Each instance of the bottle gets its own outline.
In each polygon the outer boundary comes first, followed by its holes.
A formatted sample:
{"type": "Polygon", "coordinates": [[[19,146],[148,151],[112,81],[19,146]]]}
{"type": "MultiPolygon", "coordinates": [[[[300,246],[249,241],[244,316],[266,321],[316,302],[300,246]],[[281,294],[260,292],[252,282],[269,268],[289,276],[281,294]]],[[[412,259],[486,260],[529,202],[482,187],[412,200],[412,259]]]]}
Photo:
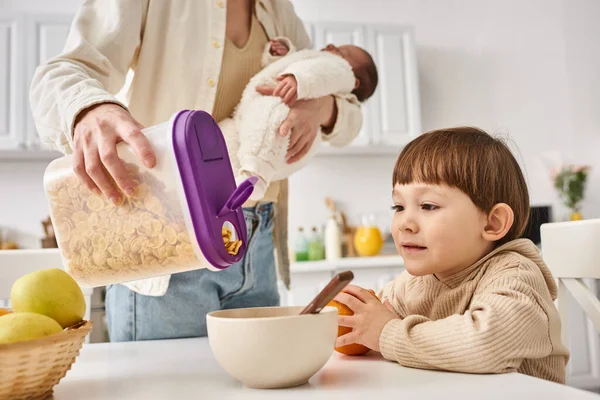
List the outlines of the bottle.
{"type": "Polygon", "coordinates": [[[308,261],[316,261],[324,259],[325,253],[324,247],[321,236],[318,232],[316,227],[312,227],[312,233],[309,240],[308,245],[308,261]]]}
{"type": "Polygon", "coordinates": [[[361,217],[362,222],[356,231],[353,242],[355,248],[358,254],[363,257],[374,256],[379,254],[383,246],[384,242],[379,227],[377,226],[375,216],[372,214],[366,214],[361,217]]]}
{"type": "Polygon", "coordinates": [[[308,261],[308,245],[303,231],[303,227],[298,227],[295,240],[295,258],[297,262],[304,261],[308,261]]]}
{"type": "Polygon", "coordinates": [[[335,217],[332,213],[328,219],[326,224],[325,233],[325,255],[327,260],[335,260],[341,258],[341,230],[338,223],[335,218],[335,217]]]}

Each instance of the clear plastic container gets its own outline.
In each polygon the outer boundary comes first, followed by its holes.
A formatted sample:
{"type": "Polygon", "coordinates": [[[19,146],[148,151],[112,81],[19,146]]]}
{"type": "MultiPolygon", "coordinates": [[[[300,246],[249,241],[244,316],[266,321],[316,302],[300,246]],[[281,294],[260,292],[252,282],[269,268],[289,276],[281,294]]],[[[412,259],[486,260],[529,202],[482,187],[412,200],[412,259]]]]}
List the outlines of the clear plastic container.
{"type": "Polygon", "coordinates": [[[73,171],[72,155],[68,155],[55,160],[46,168],[44,184],[50,207],[52,221],[65,268],[81,285],[91,287],[124,282],[203,268],[222,270],[240,260],[246,252],[247,233],[242,206],[252,192],[256,178],[251,178],[236,186],[224,138],[216,122],[206,112],[185,110],[176,114],[167,122],[143,130],[151,144],[157,159],[157,165],[151,169],[145,167],[126,143],[117,144],[117,151],[137,185],[135,197],[122,196],[124,202],[117,207],[103,196],[97,195],[83,186],[73,171]]]}

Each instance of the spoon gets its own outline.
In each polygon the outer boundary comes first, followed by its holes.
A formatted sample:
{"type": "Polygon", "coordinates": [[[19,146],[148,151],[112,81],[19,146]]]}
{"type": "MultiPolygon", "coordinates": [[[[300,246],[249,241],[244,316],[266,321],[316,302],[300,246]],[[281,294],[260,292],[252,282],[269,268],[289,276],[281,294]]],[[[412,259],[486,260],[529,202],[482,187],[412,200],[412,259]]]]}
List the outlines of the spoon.
{"type": "Polygon", "coordinates": [[[337,294],[343,290],[345,286],[353,280],[354,276],[352,271],[346,271],[336,274],[320,293],[316,295],[313,299],[299,314],[315,314],[320,312],[337,294]]]}

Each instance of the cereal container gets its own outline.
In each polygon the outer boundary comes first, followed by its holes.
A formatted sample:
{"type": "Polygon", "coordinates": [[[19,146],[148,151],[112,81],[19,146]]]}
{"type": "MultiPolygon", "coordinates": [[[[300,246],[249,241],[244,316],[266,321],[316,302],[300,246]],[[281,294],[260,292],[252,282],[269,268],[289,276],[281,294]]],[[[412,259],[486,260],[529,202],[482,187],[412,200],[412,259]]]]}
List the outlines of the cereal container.
{"type": "Polygon", "coordinates": [[[117,144],[117,152],[136,183],[136,194],[129,198],[123,195],[124,202],[116,206],[103,196],[89,191],[74,174],[72,156],[68,155],[55,160],[45,169],[44,184],[50,207],[52,221],[65,268],[82,286],[92,287],[141,279],[203,268],[222,270],[240,260],[245,253],[248,238],[243,212],[241,207],[251,194],[256,181],[253,177],[236,186],[224,138],[216,122],[206,112],[184,110],[174,115],[170,121],[143,130],[155,152],[157,163],[151,170],[145,167],[126,143],[117,144]]]}

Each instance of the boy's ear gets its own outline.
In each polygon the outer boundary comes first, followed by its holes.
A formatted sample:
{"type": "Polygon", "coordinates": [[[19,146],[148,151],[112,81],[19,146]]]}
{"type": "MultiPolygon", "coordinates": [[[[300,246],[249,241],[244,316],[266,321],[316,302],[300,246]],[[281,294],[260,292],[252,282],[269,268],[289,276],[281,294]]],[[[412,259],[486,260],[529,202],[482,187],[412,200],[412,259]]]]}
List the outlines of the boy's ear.
{"type": "Polygon", "coordinates": [[[514,222],[514,213],[511,207],[504,203],[499,203],[494,205],[488,214],[487,218],[487,222],[483,232],[483,238],[490,242],[494,242],[503,238],[511,228],[514,222]]]}
{"type": "Polygon", "coordinates": [[[355,82],[354,89],[357,89],[360,85],[360,80],[357,78],[355,78],[355,82]]]}

